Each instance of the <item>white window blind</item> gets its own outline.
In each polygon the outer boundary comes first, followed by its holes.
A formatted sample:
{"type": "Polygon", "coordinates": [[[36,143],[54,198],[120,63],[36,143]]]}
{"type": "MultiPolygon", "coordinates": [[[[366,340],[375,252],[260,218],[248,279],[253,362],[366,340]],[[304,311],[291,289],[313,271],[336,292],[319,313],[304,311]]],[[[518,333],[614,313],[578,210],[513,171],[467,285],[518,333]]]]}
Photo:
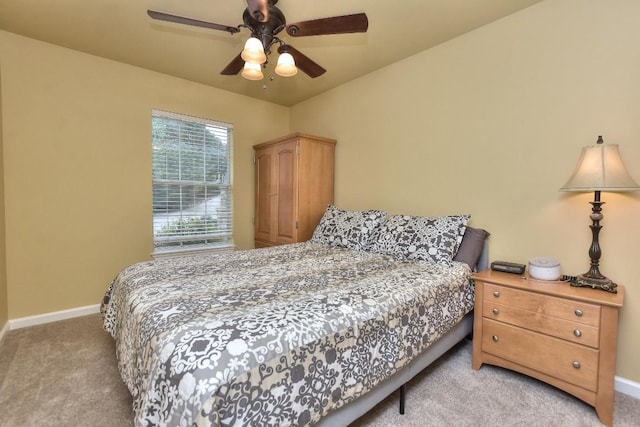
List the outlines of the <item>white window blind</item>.
{"type": "Polygon", "coordinates": [[[153,182],[153,210],[154,252],[166,252],[190,249],[231,246],[233,242],[232,237],[232,190],[231,181],[232,125],[155,110],[152,114],[153,182]]]}

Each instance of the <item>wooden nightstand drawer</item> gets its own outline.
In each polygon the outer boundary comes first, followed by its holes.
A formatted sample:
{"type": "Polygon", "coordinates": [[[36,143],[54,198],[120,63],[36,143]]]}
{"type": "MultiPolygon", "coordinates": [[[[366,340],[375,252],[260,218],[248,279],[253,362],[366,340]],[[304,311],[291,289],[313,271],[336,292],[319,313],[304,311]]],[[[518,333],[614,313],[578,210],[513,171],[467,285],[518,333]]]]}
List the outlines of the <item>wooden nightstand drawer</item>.
{"type": "Polygon", "coordinates": [[[599,328],[551,316],[537,312],[525,310],[509,305],[505,305],[498,303],[493,300],[487,300],[483,306],[483,316],[487,318],[539,332],[577,343],[587,345],[594,348],[598,348],[599,344],[599,328]]]}
{"type": "Polygon", "coordinates": [[[598,350],[593,349],[541,334],[508,325],[488,319],[483,319],[482,351],[519,364],[595,392],[597,388],[598,359],[599,355],[598,350]]]}
{"type": "Polygon", "coordinates": [[[504,305],[512,306],[522,310],[529,311],[597,327],[600,325],[600,306],[566,299],[558,298],[516,289],[490,284],[485,284],[483,297],[486,302],[498,302],[504,305]]]}

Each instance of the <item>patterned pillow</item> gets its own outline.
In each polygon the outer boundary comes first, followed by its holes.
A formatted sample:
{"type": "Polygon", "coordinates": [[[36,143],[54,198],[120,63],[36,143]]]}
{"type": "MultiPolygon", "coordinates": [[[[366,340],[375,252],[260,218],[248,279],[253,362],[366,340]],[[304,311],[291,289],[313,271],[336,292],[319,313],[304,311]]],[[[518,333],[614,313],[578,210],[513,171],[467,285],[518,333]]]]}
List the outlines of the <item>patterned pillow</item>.
{"type": "Polygon", "coordinates": [[[372,236],[382,223],[386,215],[386,212],[377,210],[357,211],[351,211],[339,209],[332,205],[328,205],[326,210],[314,232],[310,242],[327,244],[332,246],[343,247],[358,250],[365,250],[369,248],[372,236]]]}
{"type": "Polygon", "coordinates": [[[371,251],[390,255],[401,259],[430,261],[446,265],[450,265],[453,257],[456,253],[464,235],[470,215],[464,215],[433,217],[424,217],[401,215],[394,215],[387,219],[376,234],[371,251]]]}

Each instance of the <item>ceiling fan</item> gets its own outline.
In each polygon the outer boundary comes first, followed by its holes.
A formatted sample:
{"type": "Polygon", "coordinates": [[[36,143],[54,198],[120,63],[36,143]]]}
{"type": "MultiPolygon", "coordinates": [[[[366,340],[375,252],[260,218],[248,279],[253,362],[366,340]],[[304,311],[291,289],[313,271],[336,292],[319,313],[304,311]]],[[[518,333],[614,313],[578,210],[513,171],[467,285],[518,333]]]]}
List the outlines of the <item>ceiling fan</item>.
{"type": "Polygon", "coordinates": [[[287,76],[294,75],[297,71],[296,66],[313,79],[327,72],[324,68],[290,45],[276,36],[284,29],[289,36],[295,37],[336,34],[367,32],[368,26],[368,19],[365,13],[360,13],[303,21],[287,25],[285,16],[276,5],[279,0],[247,0],[247,6],[243,14],[243,23],[235,27],[170,14],[153,10],[147,10],[148,15],[153,19],[200,27],[223,31],[233,34],[240,32],[241,28],[248,28],[251,32],[251,37],[245,46],[244,50],[239,54],[221,71],[221,75],[235,75],[242,71],[242,76],[254,80],[262,79],[261,69],[271,51],[271,47],[277,42],[280,56],[275,71],[280,75],[287,76]]]}

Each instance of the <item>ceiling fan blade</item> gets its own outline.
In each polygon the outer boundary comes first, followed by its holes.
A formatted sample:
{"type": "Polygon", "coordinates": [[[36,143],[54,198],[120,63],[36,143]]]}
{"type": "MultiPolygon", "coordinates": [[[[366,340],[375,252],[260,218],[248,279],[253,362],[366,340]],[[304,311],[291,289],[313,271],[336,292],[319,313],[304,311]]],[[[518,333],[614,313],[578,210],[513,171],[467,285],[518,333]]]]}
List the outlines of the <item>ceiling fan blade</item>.
{"type": "Polygon", "coordinates": [[[291,36],[295,37],[319,35],[334,34],[351,33],[366,32],[368,28],[368,19],[366,13],[357,13],[359,14],[346,15],[305,21],[289,24],[286,29],[287,33],[291,36]]]}
{"type": "Polygon", "coordinates": [[[241,54],[238,54],[221,72],[220,74],[225,75],[236,75],[241,71],[244,66],[245,61],[241,58],[241,54]]]}
{"type": "Polygon", "coordinates": [[[308,75],[312,78],[318,77],[327,71],[308,57],[290,45],[285,46],[281,46],[277,49],[279,53],[288,52],[293,56],[295,63],[296,67],[308,75]]]}
{"type": "Polygon", "coordinates": [[[152,18],[158,20],[194,26],[205,28],[218,30],[228,32],[232,34],[239,32],[239,28],[203,21],[193,19],[157,11],[151,10],[147,10],[148,15],[152,18]]]}

